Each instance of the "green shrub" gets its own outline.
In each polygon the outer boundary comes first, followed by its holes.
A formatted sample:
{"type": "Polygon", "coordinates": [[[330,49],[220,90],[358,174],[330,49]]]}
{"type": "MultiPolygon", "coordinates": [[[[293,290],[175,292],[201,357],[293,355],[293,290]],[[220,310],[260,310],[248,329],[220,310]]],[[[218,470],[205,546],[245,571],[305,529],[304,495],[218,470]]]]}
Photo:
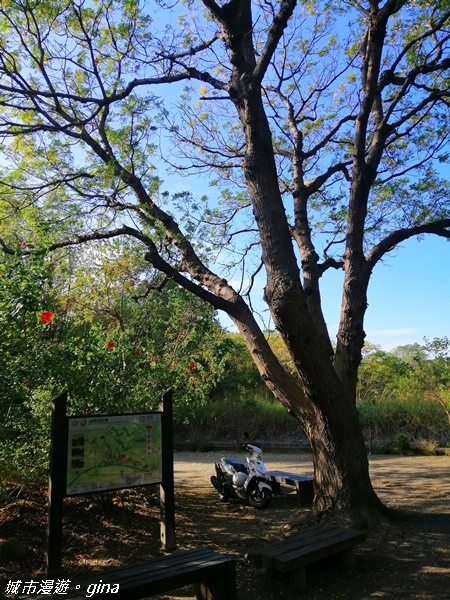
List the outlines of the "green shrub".
{"type": "Polygon", "coordinates": [[[179,436],[186,439],[205,438],[210,441],[223,440],[232,440],[240,442],[246,432],[250,440],[277,438],[291,436],[301,431],[299,423],[287,413],[283,406],[277,400],[269,400],[263,397],[249,398],[229,397],[213,400],[201,407],[196,408],[179,405],[175,400],[174,413],[175,427],[179,436]]]}
{"type": "Polygon", "coordinates": [[[403,434],[399,434],[397,437],[397,445],[399,449],[402,454],[408,454],[411,449],[411,445],[408,436],[407,436],[403,434]]]}

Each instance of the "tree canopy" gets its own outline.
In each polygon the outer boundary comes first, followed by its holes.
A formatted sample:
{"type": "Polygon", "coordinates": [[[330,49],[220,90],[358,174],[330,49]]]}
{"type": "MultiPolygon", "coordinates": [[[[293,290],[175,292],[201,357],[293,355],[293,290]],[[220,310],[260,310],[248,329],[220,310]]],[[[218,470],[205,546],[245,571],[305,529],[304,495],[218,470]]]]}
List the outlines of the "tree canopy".
{"type": "Polygon", "coordinates": [[[314,448],[317,510],[349,505],[365,518],[380,506],[371,488],[355,404],[358,367],[361,359],[368,285],[372,271],[388,252],[412,236],[428,234],[450,237],[449,194],[443,168],[448,162],[450,8],[447,1],[396,0],[334,3],[298,1],[202,0],[168,6],[160,2],[140,4],[133,0],[71,1],[63,5],[50,0],[9,0],[0,3],[0,128],[2,161],[0,218],[15,224],[0,236],[2,250],[15,255],[26,240],[28,252],[48,252],[90,241],[130,235],[141,244],[147,261],[172,281],[229,315],[240,331],[266,384],[304,427],[314,448]],[[258,271],[266,274],[264,298],[295,367],[295,374],[287,372],[267,343],[247,295],[258,271]],[[157,149],[176,170],[210,176],[218,192],[211,199],[167,192],[154,165],[157,149]],[[321,307],[320,280],[328,268],[344,269],[341,315],[336,348],[331,343],[321,307]],[[171,110],[160,89],[178,89],[183,85],[178,111],[171,110]],[[240,267],[241,286],[230,284],[240,267]]]}

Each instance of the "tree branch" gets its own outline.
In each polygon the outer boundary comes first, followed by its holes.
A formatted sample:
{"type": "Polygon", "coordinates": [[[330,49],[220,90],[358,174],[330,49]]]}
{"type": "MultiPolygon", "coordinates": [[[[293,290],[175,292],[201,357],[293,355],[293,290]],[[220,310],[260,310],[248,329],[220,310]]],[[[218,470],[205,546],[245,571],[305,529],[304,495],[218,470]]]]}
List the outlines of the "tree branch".
{"type": "MultiPolygon", "coordinates": [[[[356,115],[347,115],[338,121],[336,125],[332,128],[325,137],[310,150],[304,154],[304,158],[309,158],[315,155],[321,149],[325,147],[328,143],[344,124],[350,121],[356,121],[357,118],[356,115]]],[[[351,164],[351,160],[350,162],[347,164],[351,164]]]]}
{"type": "Polygon", "coordinates": [[[342,260],[337,260],[331,257],[327,257],[324,262],[318,264],[318,269],[320,273],[320,277],[324,272],[330,268],[337,269],[335,270],[343,269],[344,265],[344,261],[342,260]]]}
{"type": "MultiPolygon", "coordinates": [[[[401,61],[411,48],[416,44],[422,41],[428,37],[433,36],[444,24],[450,17],[450,11],[445,12],[441,18],[426,31],[418,37],[411,40],[405,45],[402,51],[396,59],[389,70],[393,75],[395,70],[401,61]]],[[[432,63],[428,63],[431,65],[432,63]]]]}
{"type": "Polygon", "coordinates": [[[257,82],[261,83],[272,58],[289,20],[293,13],[297,3],[297,0],[282,0],[279,12],[277,14],[274,18],[273,22],[268,32],[266,43],[256,64],[253,74],[257,82]]]}
{"type": "Polygon", "coordinates": [[[367,262],[371,269],[381,260],[384,255],[396,247],[400,243],[412,237],[424,234],[434,234],[450,240],[450,219],[443,219],[435,222],[409,228],[401,229],[393,232],[377,244],[366,257],[367,262]]]}
{"type": "Polygon", "coordinates": [[[233,314],[233,305],[228,301],[220,297],[181,274],[179,270],[175,268],[161,257],[153,241],[148,239],[146,243],[147,251],[145,255],[145,260],[154,266],[157,270],[161,272],[184,288],[203,300],[209,303],[217,310],[222,310],[231,315],[233,314]]]}
{"type": "Polygon", "coordinates": [[[352,162],[352,160],[348,160],[348,161],[331,165],[325,172],[311,180],[305,181],[305,186],[309,195],[311,195],[318,191],[323,184],[334,174],[341,171],[348,182],[350,178],[347,168],[352,162]]]}

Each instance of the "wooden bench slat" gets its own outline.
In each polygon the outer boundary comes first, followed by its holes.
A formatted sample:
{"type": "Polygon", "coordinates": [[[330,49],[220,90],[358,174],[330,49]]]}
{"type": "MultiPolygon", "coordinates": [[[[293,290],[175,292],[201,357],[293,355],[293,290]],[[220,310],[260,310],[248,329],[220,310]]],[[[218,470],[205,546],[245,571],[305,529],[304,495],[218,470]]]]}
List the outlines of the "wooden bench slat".
{"type": "Polygon", "coordinates": [[[299,482],[312,482],[314,479],[314,477],[310,475],[300,474],[296,474],[288,472],[275,470],[276,471],[269,471],[268,476],[269,480],[277,481],[277,482],[285,484],[294,486],[299,482]]]}
{"type": "MultiPolygon", "coordinates": [[[[171,573],[170,575],[162,573],[155,574],[150,580],[143,577],[120,587],[120,591],[124,594],[124,598],[130,598],[129,592],[134,589],[144,592],[149,589],[148,585],[151,585],[152,594],[160,593],[199,582],[198,570],[186,570],[171,573]]],[[[228,570],[231,574],[234,570],[234,561],[231,558],[227,563],[223,562],[211,561],[208,563],[203,563],[201,570],[202,574],[201,581],[209,581],[219,577],[226,579],[226,574],[228,570]]]]}
{"type": "MultiPolygon", "coordinates": [[[[221,561],[209,561],[196,566],[199,568],[181,570],[173,572],[161,572],[138,576],[133,580],[129,580],[120,584],[119,592],[115,596],[118,600],[125,599],[140,598],[164,592],[200,582],[201,581],[208,583],[216,578],[233,579],[234,571],[234,560],[230,558],[227,562],[221,561]],[[201,572],[201,578],[199,578],[199,572],[201,572]]],[[[86,597],[86,588],[76,591],[81,593],[75,597],[70,596],[70,600],[75,600],[86,597]]],[[[94,600],[98,598],[104,600],[104,594],[100,594],[89,596],[94,600]]]]}
{"type": "MultiPolygon", "coordinates": [[[[168,556],[157,557],[146,562],[134,565],[121,567],[71,580],[70,586],[67,594],[52,594],[52,598],[58,599],[77,600],[85,599],[88,586],[99,585],[105,585],[103,592],[97,586],[94,592],[88,596],[94,600],[98,598],[104,600],[108,584],[119,584],[119,591],[113,595],[118,600],[136,600],[188,585],[197,584],[197,589],[206,589],[214,587],[216,581],[221,581],[221,589],[217,590],[218,597],[235,600],[236,592],[235,562],[232,557],[203,548],[185,551],[180,551],[168,556]]],[[[35,600],[35,595],[20,597],[24,599],[35,600]]]]}
{"type": "MultiPolygon", "coordinates": [[[[146,562],[112,568],[98,574],[99,577],[105,582],[120,582],[123,578],[125,579],[139,575],[140,572],[147,573],[150,565],[153,569],[167,569],[169,566],[186,563],[186,560],[189,555],[189,563],[197,560],[201,561],[212,556],[226,556],[220,553],[220,555],[209,549],[200,548],[195,550],[183,551],[178,551],[172,554],[153,558],[146,562]]],[[[76,584],[84,584],[84,582],[91,582],[97,573],[94,573],[76,578],[76,584]]]]}
{"type": "Polygon", "coordinates": [[[313,545],[318,543],[326,546],[330,544],[330,539],[339,532],[339,528],[334,527],[326,530],[318,530],[311,534],[308,532],[308,536],[300,536],[292,540],[285,545],[281,545],[276,548],[271,547],[267,553],[262,554],[261,559],[261,565],[265,568],[272,568],[272,562],[275,558],[290,552],[297,553],[302,552],[304,555],[313,545]]]}
{"type": "Polygon", "coordinates": [[[329,526],[315,528],[287,540],[277,542],[265,548],[251,550],[247,555],[247,559],[257,567],[272,568],[274,559],[278,557],[285,556],[289,558],[293,556],[305,556],[312,552],[316,552],[318,548],[330,548],[329,552],[333,553],[332,548],[334,544],[344,540],[351,541],[351,545],[364,541],[365,537],[364,533],[357,529],[353,528],[344,529],[334,525],[327,525],[329,526]]]}
{"type": "Polygon", "coordinates": [[[276,470],[268,472],[268,480],[275,494],[281,494],[281,485],[290,486],[294,486],[296,490],[298,501],[304,506],[309,506],[312,504],[314,496],[314,477],[310,475],[293,473],[276,470]]]}
{"type": "Polygon", "coordinates": [[[366,535],[362,532],[350,531],[345,531],[337,532],[333,537],[324,538],[301,548],[277,555],[270,559],[270,567],[275,568],[282,572],[289,572],[299,567],[316,561],[334,554],[340,553],[352,547],[357,543],[364,541],[366,535]]]}
{"type": "Polygon", "coordinates": [[[262,549],[252,549],[247,555],[248,560],[257,567],[262,566],[263,558],[267,563],[267,559],[270,559],[281,552],[286,551],[293,550],[299,547],[299,543],[303,545],[309,542],[307,540],[313,541],[338,529],[338,527],[334,525],[329,525],[312,529],[297,536],[278,542],[276,542],[262,549]]]}
{"type": "Polygon", "coordinates": [[[314,528],[290,539],[275,543],[265,548],[251,550],[245,557],[256,566],[279,572],[287,576],[290,584],[298,590],[305,588],[305,566],[320,559],[337,554],[341,555],[343,566],[350,566],[354,565],[354,558],[353,549],[356,544],[365,540],[365,532],[354,528],[344,528],[333,525],[314,528]]]}
{"type": "Polygon", "coordinates": [[[122,580],[121,587],[133,586],[138,582],[142,580],[153,583],[154,582],[169,578],[183,577],[191,574],[197,577],[197,572],[207,570],[205,569],[221,568],[228,563],[233,563],[233,558],[225,558],[222,560],[218,560],[214,558],[210,558],[203,561],[194,563],[190,562],[182,565],[172,565],[165,569],[160,569],[154,570],[152,565],[150,564],[147,572],[122,580]]]}

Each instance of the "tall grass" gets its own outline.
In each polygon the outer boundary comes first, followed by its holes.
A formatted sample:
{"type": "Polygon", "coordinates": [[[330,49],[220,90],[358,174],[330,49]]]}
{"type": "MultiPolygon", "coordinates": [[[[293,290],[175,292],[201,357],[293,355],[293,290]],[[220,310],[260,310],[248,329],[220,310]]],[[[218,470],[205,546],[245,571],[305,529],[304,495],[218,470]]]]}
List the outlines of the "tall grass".
{"type": "MultiPolygon", "coordinates": [[[[290,416],[279,402],[262,394],[251,397],[229,396],[213,400],[201,407],[195,407],[175,404],[174,410],[175,430],[178,440],[190,441],[193,448],[208,449],[214,441],[242,441],[246,432],[250,440],[263,442],[293,440],[294,445],[297,440],[304,440],[304,434],[298,422],[290,416]]],[[[382,449],[398,447],[400,438],[408,446],[415,441],[428,441],[436,445],[446,446],[450,444],[450,425],[444,409],[437,399],[412,399],[404,400],[384,398],[376,402],[363,401],[358,403],[359,416],[368,446],[382,449]]]]}
{"type": "Polygon", "coordinates": [[[406,400],[401,400],[397,398],[383,398],[375,402],[366,401],[358,403],[360,421],[367,437],[379,444],[393,446],[398,445],[398,439],[402,440],[402,445],[406,447],[411,441],[426,440],[434,442],[439,445],[446,446],[450,443],[450,426],[447,415],[441,403],[436,399],[410,398],[406,400]]]}
{"type": "Polygon", "coordinates": [[[227,397],[213,400],[204,406],[193,411],[191,407],[179,406],[175,404],[174,411],[175,429],[179,437],[190,438],[204,438],[211,441],[224,440],[241,441],[246,433],[251,440],[280,440],[303,433],[299,423],[287,413],[285,409],[278,401],[259,396],[250,398],[227,397]]]}

